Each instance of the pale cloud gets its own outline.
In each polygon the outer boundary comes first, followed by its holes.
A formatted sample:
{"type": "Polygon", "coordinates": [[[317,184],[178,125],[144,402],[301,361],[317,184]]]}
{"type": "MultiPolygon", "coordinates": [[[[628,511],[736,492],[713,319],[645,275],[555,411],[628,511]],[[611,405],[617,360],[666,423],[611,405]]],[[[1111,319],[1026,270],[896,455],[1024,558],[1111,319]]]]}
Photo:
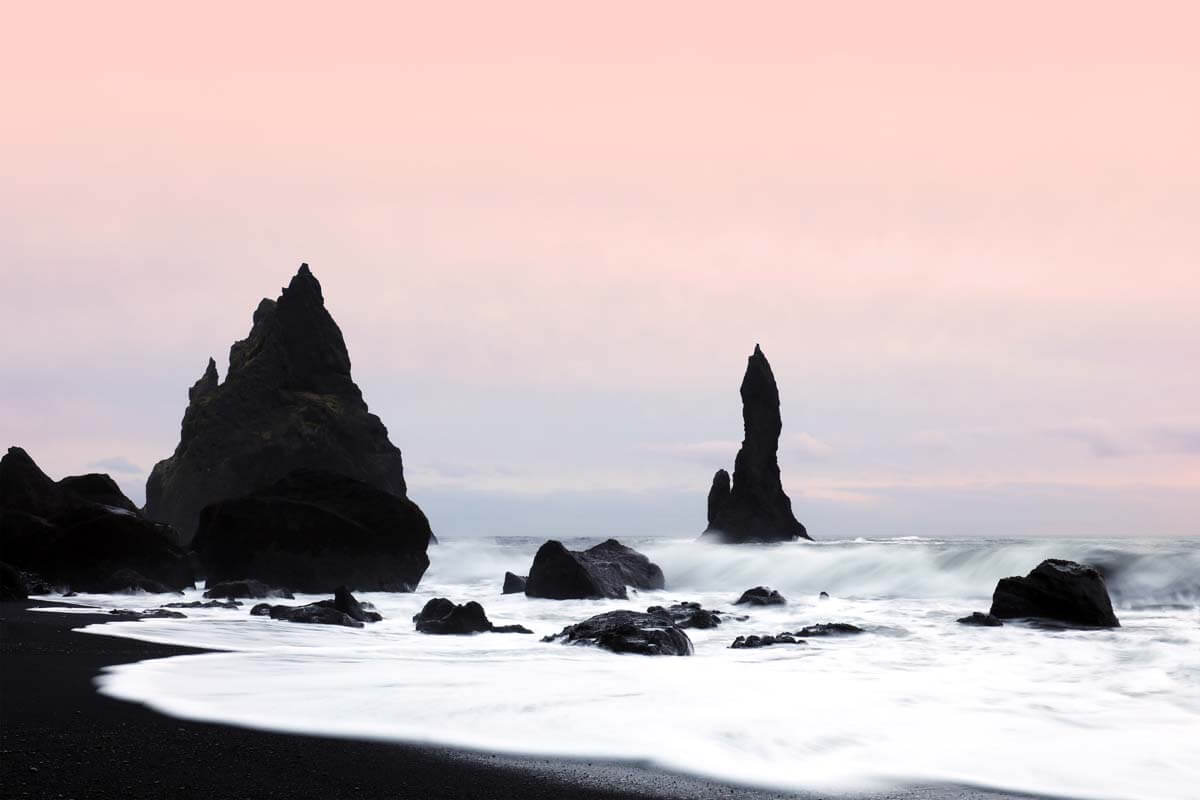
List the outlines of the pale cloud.
{"type": "Polygon", "coordinates": [[[144,475],[146,471],[123,456],[113,456],[88,463],[88,468],[105,472],[114,473],[124,475],[144,475]]]}

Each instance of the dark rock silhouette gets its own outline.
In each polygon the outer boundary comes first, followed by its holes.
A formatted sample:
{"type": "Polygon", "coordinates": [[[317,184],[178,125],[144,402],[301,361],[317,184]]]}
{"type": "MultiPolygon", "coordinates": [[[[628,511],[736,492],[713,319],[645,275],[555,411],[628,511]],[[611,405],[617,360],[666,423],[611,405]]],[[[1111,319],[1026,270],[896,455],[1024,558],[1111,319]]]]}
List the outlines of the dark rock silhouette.
{"type": "Polygon", "coordinates": [[[734,605],[757,605],[761,606],[772,605],[784,605],[787,601],[779,592],[768,587],[760,586],[747,590],[735,601],[734,605]]]}
{"type": "Polygon", "coordinates": [[[964,625],[986,627],[998,627],[1004,624],[1000,619],[989,613],[978,612],[974,612],[965,617],[957,619],[957,622],[964,625]]]}
{"type": "Polygon", "coordinates": [[[341,331],[325,307],[320,285],[305,263],[276,301],[263,299],[254,314],[250,335],[231,346],[227,379],[219,384],[215,362],[210,358],[203,376],[189,389],[189,403],[182,420],[180,441],[173,455],[155,465],[147,483],[146,515],[173,525],[185,544],[193,538],[203,507],[271,485],[296,469],[311,468],[341,473],[404,499],[406,493],[401,453],[389,440],[385,425],[368,408],[351,376],[351,363],[341,331]]]}
{"type": "Polygon", "coordinates": [[[243,606],[240,602],[233,600],[220,600],[198,601],[165,603],[162,608],[214,608],[235,609],[243,606]]]}
{"type": "Polygon", "coordinates": [[[1075,625],[1097,627],[1119,627],[1104,580],[1095,568],[1067,560],[1049,559],[1044,561],[1025,577],[1008,577],[1000,580],[994,592],[990,614],[1001,619],[1024,618],[1042,618],[1075,625]]]}
{"type": "Polygon", "coordinates": [[[744,439],[736,457],[733,476],[723,469],[716,471],[708,497],[708,526],[702,537],[708,540],[730,543],[790,541],[809,538],[805,528],[794,516],[789,498],[783,490],[777,456],[779,439],[782,429],[779,394],[771,367],[757,344],[750,358],[740,389],[743,405],[744,439]]]}
{"type": "Polygon", "coordinates": [[[780,644],[807,644],[804,640],[797,638],[792,634],[786,632],[776,635],[757,635],[739,636],[730,644],[730,649],[751,649],[765,647],[780,644]]]}
{"type": "Polygon", "coordinates": [[[427,602],[420,612],[412,617],[417,631],[428,634],[449,635],[460,635],[485,632],[508,633],[533,633],[522,625],[495,626],[487,617],[484,608],[474,600],[460,606],[445,598],[434,598],[427,602]]]}
{"type": "Polygon", "coordinates": [[[210,582],[252,579],[298,592],[325,593],[342,586],[369,591],[413,591],[430,563],[426,551],[432,535],[424,514],[412,501],[341,474],[315,470],[297,470],[273,484],[241,497],[221,501],[204,508],[193,544],[210,582]]]}
{"type": "Polygon", "coordinates": [[[135,570],[127,568],[123,568],[116,571],[101,581],[90,584],[86,591],[94,593],[117,594],[129,594],[137,592],[156,593],[180,593],[176,590],[172,589],[161,582],[146,577],[135,570]]]}
{"type": "Polygon", "coordinates": [[[117,484],[109,475],[101,473],[91,473],[78,476],[67,476],[58,482],[60,486],[90,502],[135,513],[139,512],[137,506],[122,492],[117,484]]]}
{"type": "Polygon", "coordinates": [[[172,591],[192,586],[192,572],[185,553],[175,543],[175,536],[169,527],[151,521],[123,505],[129,502],[106,476],[83,476],[56,482],[49,478],[23,449],[12,446],[0,460],[0,550],[5,560],[20,570],[35,571],[53,586],[69,586],[77,591],[105,592],[114,574],[126,569],[137,573],[143,580],[155,582],[172,591]],[[94,501],[98,491],[104,502],[94,501]]]}
{"type": "Polygon", "coordinates": [[[851,635],[865,633],[864,629],[848,623],[821,623],[807,626],[791,634],[798,638],[847,635],[851,635]]]}
{"type": "Polygon", "coordinates": [[[204,594],[204,598],[237,599],[257,599],[276,598],[293,599],[293,594],[288,590],[270,586],[260,581],[254,580],[229,580],[208,585],[204,594]]]}
{"type": "Polygon", "coordinates": [[[334,598],[300,606],[264,603],[256,604],[249,613],[255,616],[268,616],[272,618],[293,622],[311,624],[330,624],[351,627],[363,627],[365,623],[382,621],[382,616],[367,604],[361,603],[343,586],[336,589],[334,598]]]}
{"type": "Polygon", "coordinates": [[[650,614],[665,615],[670,618],[673,624],[682,629],[694,628],[705,629],[716,627],[721,624],[723,612],[705,609],[695,602],[683,602],[666,607],[654,606],[647,608],[646,613],[650,614]]]}
{"type": "Polygon", "coordinates": [[[109,611],[110,615],[125,619],[137,620],[146,619],[185,618],[188,616],[180,612],[169,610],[165,608],[159,608],[140,611],[125,609],[114,609],[109,611]]]}
{"type": "Polygon", "coordinates": [[[569,551],[558,541],[550,540],[540,547],[530,568],[525,590],[526,596],[554,599],[610,598],[627,599],[626,586],[651,590],[664,588],[665,580],[661,569],[645,556],[613,539],[583,551],[569,551]]]}
{"type": "Polygon", "coordinates": [[[511,572],[506,572],[503,583],[502,594],[524,593],[526,589],[527,576],[519,576],[511,572]]]}
{"type": "Polygon", "coordinates": [[[673,623],[669,615],[660,613],[645,613],[623,610],[619,610],[596,615],[582,622],[565,627],[560,633],[544,637],[543,642],[560,641],[567,644],[596,646],[618,653],[629,653],[645,655],[664,655],[687,656],[693,654],[693,646],[686,633],[673,623]]]}

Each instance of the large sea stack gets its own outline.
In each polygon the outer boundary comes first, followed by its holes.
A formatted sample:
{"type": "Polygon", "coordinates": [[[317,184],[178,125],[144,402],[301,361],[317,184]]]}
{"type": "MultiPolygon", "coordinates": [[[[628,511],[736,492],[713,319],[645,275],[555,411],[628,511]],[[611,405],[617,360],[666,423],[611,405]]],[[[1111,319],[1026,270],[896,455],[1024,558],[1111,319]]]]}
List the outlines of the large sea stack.
{"type": "Polygon", "coordinates": [[[779,392],[770,365],[757,344],[748,364],[740,389],[743,404],[744,440],[736,457],[733,476],[723,469],[716,471],[708,498],[708,526],[702,538],[728,543],[775,542],[809,538],[805,528],[794,516],[789,498],[783,490],[777,456],[779,439],[782,429],[779,392]]]}
{"type": "Polygon", "coordinates": [[[201,509],[217,501],[241,496],[272,484],[297,469],[319,469],[343,474],[401,498],[407,497],[400,451],[389,441],[386,427],[368,408],[351,375],[351,363],[341,331],[325,307],[320,285],[304,263],[277,300],[263,299],[254,314],[250,335],[231,346],[227,377],[220,383],[215,363],[211,358],[203,375],[190,390],[178,445],[171,457],[156,464],[147,482],[146,515],[173,525],[186,545],[195,533],[201,509]]]}
{"type": "Polygon", "coordinates": [[[175,534],[169,527],[144,518],[107,475],[70,476],[57,482],[48,477],[22,448],[12,446],[0,460],[0,558],[20,570],[36,573],[52,585],[91,593],[152,588],[157,591],[178,590],[192,585],[192,571],[185,553],[175,544],[175,534]]]}

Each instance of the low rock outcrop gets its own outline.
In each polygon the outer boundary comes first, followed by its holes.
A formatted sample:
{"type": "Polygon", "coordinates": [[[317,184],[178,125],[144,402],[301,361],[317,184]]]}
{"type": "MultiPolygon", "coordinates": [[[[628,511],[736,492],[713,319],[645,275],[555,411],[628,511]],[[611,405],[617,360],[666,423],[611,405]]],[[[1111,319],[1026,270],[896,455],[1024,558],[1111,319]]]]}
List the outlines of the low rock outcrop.
{"type": "Polygon", "coordinates": [[[511,572],[506,572],[503,583],[502,594],[506,594],[521,593],[525,592],[527,583],[527,576],[519,576],[511,572]]]}
{"type": "Polygon", "coordinates": [[[779,393],[772,370],[760,348],[757,344],[749,359],[740,390],[743,406],[744,438],[735,460],[733,476],[723,469],[716,471],[708,497],[708,526],[701,538],[724,543],[775,542],[810,538],[805,528],[794,516],[790,499],[783,490],[778,460],[778,445],[782,429],[779,393]]]}
{"type": "Polygon", "coordinates": [[[803,638],[852,635],[865,633],[864,629],[848,623],[821,623],[807,626],[791,634],[798,638],[803,638]]]}
{"type": "Polygon", "coordinates": [[[108,612],[110,615],[125,619],[137,620],[146,619],[161,619],[186,618],[186,615],[180,612],[169,610],[165,608],[160,608],[140,611],[128,609],[114,609],[108,612]]]}
{"type": "Polygon", "coordinates": [[[23,449],[12,446],[0,460],[0,553],[16,569],[36,572],[55,587],[69,586],[78,591],[103,592],[115,574],[128,569],[173,591],[192,586],[192,572],[185,553],[175,543],[174,533],[166,526],[151,521],[123,505],[133,505],[125,498],[104,497],[104,503],[92,500],[100,483],[115,491],[115,483],[98,480],[103,476],[88,476],[56,482],[49,478],[23,449]],[[82,486],[84,495],[72,488],[82,486]]]}
{"type": "Polygon", "coordinates": [[[708,629],[716,627],[721,624],[724,612],[702,608],[699,603],[691,602],[683,602],[666,607],[660,606],[652,606],[646,609],[647,614],[665,615],[670,618],[673,624],[682,629],[696,628],[701,629],[708,629]]]}
{"type": "Polygon", "coordinates": [[[179,602],[166,603],[161,607],[165,608],[201,608],[205,609],[212,608],[235,609],[243,606],[240,602],[233,600],[218,600],[179,602]]]}
{"type": "Polygon", "coordinates": [[[263,599],[272,598],[293,599],[293,594],[288,590],[271,586],[256,580],[228,580],[209,585],[204,593],[204,598],[233,599],[263,599]]]}
{"type": "Polygon", "coordinates": [[[340,474],[316,470],[299,470],[272,484],[242,497],[220,501],[204,508],[193,545],[211,582],[250,578],[300,592],[325,593],[341,585],[364,591],[413,591],[430,563],[426,551],[432,535],[424,514],[409,500],[340,474]]]}
{"type": "Polygon", "coordinates": [[[957,622],[964,625],[986,627],[998,627],[1004,624],[1002,620],[989,613],[978,612],[974,612],[969,615],[958,619],[957,622]]]}
{"type": "Polygon", "coordinates": [[[334,598],[300,606],[290,606],[279,604],[259,603],[250,610],[251,615],[264,616],[292,622],[310,624],[331,624],[349,627],[364,627],[364,623],[381,621],[382,617],[379,613],[361,603],[344,587],[340,587],[336,590],[334,598]]]}
{"type": "Polygon", "coordinates": [[[693,646],[686,633],[674,624],[668,614],[656,613],[652,614],[621,610],[599,614],[579,623],[565,627],[560,633],[544,637],[542,641],[599,647],[617,653],[687,656],[694,652],[693,646]]]}
{"type": "Polygon", "coordinates": [[[446,598],[434,598],[426,603],[420,612],[412,617],[417,631],[428,634],[449,635],[458,635],[487,632],[504,633],[533,633],[522,625],[495,626],[487,617],[484,608],[477,602],[473,601],[460,605],[446,598]]]}
{"type": "Polygon", "coordinates": [[[735,601],[734,605],[752,605],[761,606],[782,605],[786,604],[786,600],[779,592],[768,587],[759,586],[751,589],[747,590],[735,601]]]}
{"type": "Polygon", "coordinates": [[[85,587],[79,587],[84,591],[101,594],[129,594],[140,592],[160,594],[165,593],[182,593],[177,590],[170,588],[161,582],[146,577],[135,570],[127,568],[123,568],[116,571],[103,580],[89,584],[85,587]]]}
{"type": "Polygon", "coordinates": [[[1119,627],[1104,580],[1094,567],[1066,560],[1048,559],[1040,564],[1025,577],[1008,577],[1000,580],[994,592],[990,614],[1001,619],[1026,618],[1042,618],[1074,625],[1093,627],[1119,627]]]}
{"type": "Polygon", "coordinates": [[[551,539],[540,547],[530,568],[525,590],[526,596],[554,599],[611,598],[627,599],[627,586],[649,590],[664,589],[665,580],[661,569],[645,556],[613,539],[583,551],[570,551],[560,542],[551,539]]]}
{"type": "Polygon", "coordinates": [[[730,649],[751,649],[772,646],[778,644],[807,644],[804,640],[797,638],[792,634],[786,632],[776,635],[757,635],[739,636],[730,644],[730,649]]]}
{"type": "MultiPolygon", "coordinates": [[[[341,330],[326,309],[320,284],[305,263],[276,300],[262,299],[253,315],[253,324],[247,338],[231,345],[227,377],[221,383],[213,359],[189,392],[189,402],[182,421],[179,442],[172,456],[156,464],[146,484],[146,515],[176,527],[184,544],[191,541],[205,507],[271,486],[297,469],[320,469],[342,474],[404,500],[407,496],[401,452],[389,440],[386,427],[369,409],[351,375],[351,362],[341,330]]],[[[410,500],[411,509],[400,532],[428,536],[428,522],[410,500]]]]}

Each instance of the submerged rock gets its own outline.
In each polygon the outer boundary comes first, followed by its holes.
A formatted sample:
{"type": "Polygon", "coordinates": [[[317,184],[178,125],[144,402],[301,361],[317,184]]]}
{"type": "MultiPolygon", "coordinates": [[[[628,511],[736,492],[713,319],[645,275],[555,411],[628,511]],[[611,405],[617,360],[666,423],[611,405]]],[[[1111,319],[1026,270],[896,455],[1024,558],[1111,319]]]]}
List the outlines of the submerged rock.
{"type": "Polygon", "coordinates": [[[502,594],[506,594],[521,593],[525,592],[528,578],[525,576],[519,576],[511,572],[506,572],[503,583],[502,594]]]}
{"type": "Polygon", "coordinates": [[[785,632],[774,636],[770,635],[759,635],[739,636],[730,644],[730,649],[749,649],[765,647],[780,644],[807,644],[804,640],[797,638],[793,635],[785,632]]]}
{"type": "Polygon", "coordinates": [[[759,586],[745,591],[734,604],[737,605],[755,605],[759,606],[780,605],[784,605],[787,601],[779,592],[768,587],[759,586]]]}
{"type": "Polygon", "coordinates": [[[864,629],[848,623],[821,623],[811,626],[807,626],[792,634],[797,637],[815,637],[828,636],[851,635],[865,633],[864,629]]]}
{"type": "Polygon", "coordinates": [[[1000,580],[994,592],[990,614],[1001,619],[1024,618],[1043,618],[1075,625],[1094,627],[1119,627],[1104,580],[1093,567],[1066,560],[1047,559],[1025,577],[1008,577],[1000,580]]]}
{"type": "Polygon", "coordinates": [[[216,608],[233,609],[241,607],[242,603],[232,600],[225,601],[221,600],[212,600],[204,602],[198,600],[187,602],[175,602],[163,604],[163,608],[216,608]]]}
{"type": "Polygon", "coordinates": [[[70,586],[80,591],[101,591],[115,573],[128,569],[173,591],[192,586],[192,572],[185,553],[175,543],[171,528],[151,521],[124,507],[119,499],[108,497],[103,503],[92,500],[99,484],[115,486],[107,476],[83,476],[56,482],[49,478],[23,449],[12,446],[0,460],[0,549],[6,561],[19,570],[36,572],[54,586],[70,586]],[[75,490],[72,486],[83,488],[85,495],[75,490]]]}
{"type": "Polygon", "coordinates": [[[193,545],[211,582],[250,578],[301,592],[321,593],[334,591],[339,585],[367,591],[413,591],[430,563],[426,551],[432,536],[424,514],[410,501],[344,475],[316,470],[297,470],[273,484],[242,497],[220,501],[204,509],[193,545]]]}
{"type": "Polygon", "coordinates": [[[140,611],[126,609],[114,609],[109,612],[110,615],[126,619],[151,619],[174,618],[186,618],[185,614],[163,608],[140,611]]]}
{"type": "Polygon", "coordinates": [[[333,599],[320,601],[300,606],[290,606],[281,604],[259,603],[250,609],[250,614],[256,616],[268,616],[272,618],[298,623],[315,624],[329,624],[362,628],[366,622],[379,622],[383,617],[367,604],[362,604],[344,587],[338,587],[333,599]]]}
{"type": "Polygon", "coordinates": [[[456,635],[487,632],[506,633],[533,633],[522,625],[495,626],[487,617],[484,609],[479,603],[472,601],[460,606],[445,598],[434,598],[427,602],[420,612],[412,617],[418,631],[429,634],[456,635]]]}
{"type": "Polygon", "coordinates": [[[735,461],[733,477],[723,469],[716,471],[708,497],[708,526],[701,538],[728,543],[791,541],[810,538],[805,528],[794,516],[790,499],[783,490],[777,456],[779,438],[782,430],[779,393],[771,367],[757,344],[750,358],[740,389],[743,406],[744,438],[735,461]]]}
{"type": "Polygon", "coordinates": [[[293,594],[288,590],[271,586],[257,580],[226,580],[209,585],[204,593],[204,598],[245,599],[257,599],[274,598],[293,599],[293,594]]]}
{"type": "Polygon", "coordinates": [[[645,556],[613,539],[608,540],[584,551],[569,551],[559,541],[551,540],[539,547],[531,566],[525,589],[526,596],[555,599],[611,598],[627,599],[626,586],[650,590],[665,588],[665,580],[661,569],[645,556]]]}
{"type": "Polygon", "coordinates": [[[969,615],[956,620],[960,624],[972,626],[995,627],[1002,626],[1004,622],[990,613],[974,612],[969,615]]]}
{"type": "Polygon", "coordinates": [[[320,284],[304,263],[276,301],[263,299],[254,313],[252,328],[247,338],[231,345],[227,378],[219,383],[215,362],[210,359],[203,375],[189,391],[189,403],[182,420],[180,440],[172,456],[156,464],[146,484],[146,515],[174,525],[185,544],[193,539],[204,507],[268,487],[298,469],[317,469],[343,474],[402,500],[410,506],[396,535],[430,537],[425,515],[407,498],[401,452],[389,440],[386,427],[368,408],[351,376],[351,363],[342,333],[326,309],[320,284]]]}
{"type": "Polygon", "coordinates": [[[697,602],[683,602],[666,607],[660,606],[652,606],[646,609],[647,614],[667,615],[674,625],[682,629],[694,628],[701,629],[708,629],[716,627],[721,624],[723,612],[704,609],[697,602]]]}
{"type": "Polygon", "coordinates": [[[620,610],[596,615],[582,622],[565,627],[560,633],[544,637],[543,642],[563,641],[563,643],[601,647],[616,653],[629,653],[645,655],[669,655],[682,656],[693,655],[693,646],[687,635],[673,623],[669,615],[661,613],[648,613],[620,610]]]}

